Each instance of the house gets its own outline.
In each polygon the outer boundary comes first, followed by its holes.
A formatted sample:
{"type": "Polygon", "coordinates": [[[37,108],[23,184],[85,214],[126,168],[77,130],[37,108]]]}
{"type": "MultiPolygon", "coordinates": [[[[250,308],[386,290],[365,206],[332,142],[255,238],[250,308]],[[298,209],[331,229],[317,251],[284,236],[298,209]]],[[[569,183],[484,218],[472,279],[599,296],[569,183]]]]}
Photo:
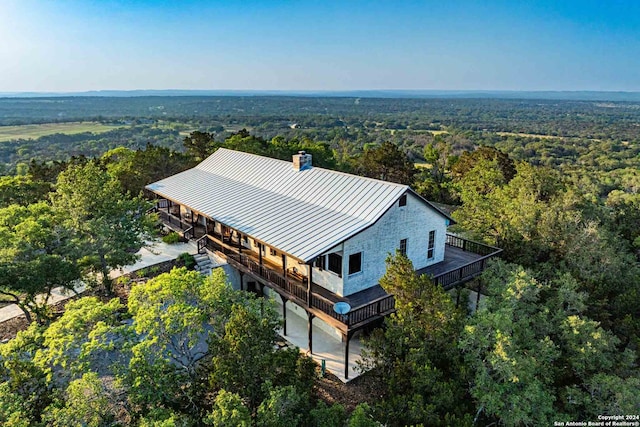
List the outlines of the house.
{"type": "Polygon", "coordinates": [[[394,299],[379,286],[378,281],[385,272],[385,257],[398,250],[407,256],[419,272],[431,275],[436,282],[447,288],[463,283],[481,273],[486,259],[497,254],[497,249],[447,234],[450,217],[407,186],[314,167],[311,154],[300,152],[289,162],[221,148],[194,168],[149,185],[145,188],[156,200],[156,210],[165,224],[196,242],[199,252],[213,251],[224,257],[235,272],[231,279],[236,287],[254,292],[275,294],[282,300],[285,336],[288,310],[307,316],[309,349],[313,352],[312,322],[315,318],[328,331],[341,335],[345,344],[345,367],[350,337],[358,331],[379,321],[394,310],[394,299]]]}

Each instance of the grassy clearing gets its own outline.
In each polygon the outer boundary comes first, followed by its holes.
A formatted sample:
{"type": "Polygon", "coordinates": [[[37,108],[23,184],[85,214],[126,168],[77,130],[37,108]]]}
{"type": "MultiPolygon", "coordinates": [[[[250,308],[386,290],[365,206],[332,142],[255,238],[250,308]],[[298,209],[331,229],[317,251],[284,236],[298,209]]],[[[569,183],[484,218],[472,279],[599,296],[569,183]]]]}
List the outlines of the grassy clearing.
{"type": "Polygon", "coordinates": [[[532,138],[549,139],[560,139],[564,137],[549,135],[533,134],[525,133],[503,132],[496,132],[497,135],[504,136],[513,136],[528,137],[532,138]]]}
{"type": "Polygon", "coordinates": [[[69,123],[57,123],[35,124],[15,126],[0,126],[0,142],[4,142],[19,139],[36,139],[40,137],[58,133],[67,134],[75,134],[87,132],[100,133],[106,132],[123,126],[121,125],[107,125],[96,122],[71,122],[69,123]]]}

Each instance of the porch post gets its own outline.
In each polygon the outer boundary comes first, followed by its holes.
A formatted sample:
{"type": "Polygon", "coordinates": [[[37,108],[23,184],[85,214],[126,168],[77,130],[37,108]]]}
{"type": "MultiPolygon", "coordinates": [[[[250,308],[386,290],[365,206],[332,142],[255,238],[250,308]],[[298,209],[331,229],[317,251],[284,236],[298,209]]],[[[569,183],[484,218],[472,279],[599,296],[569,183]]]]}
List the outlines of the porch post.
{"type": "Polygon", "coordinates": [[[259,258],[260,274],[261,276],[263,273],[263,260],[262,255],[263,249],[263,245],[264,244],[260,243],[258,245],[259,254],[259,258]]]}
{"type": "Polygon", "coordinates": [[[312,340],[312,333],[313,319],[315,316],[311,313],[307,312],[308,318],[308,339],[309,353],[313,355],[312,340]]]}
{"type": "Polygon", "coordinates": [[[350,331],[346,331],[348,332],[344,335],[345,339],[345,354],[344,358],[345,370],[345,379],[349,379],[349,344],[351,335],[350,331]]]}
{"type": "Polygon", "coordinates": [[[283,335],[286,336],[287,334],[287,317],[286,312],[287,314],[286,305],[287,301],[284,296],[280,295],[283,306],[282,310],[283,320],[283,335]]]}
{"type": "Polygon", "coordinates": [[[481,282],[478,281],[477,293],[476,304],[475,310],[477,313],[479,306],[480,297],[481,289],[481,282]]]}
{"type": "Polygon", "coordinates": [[[238,273],[240,274],[240,290],[244,290],[243,287],[243,279],[244,273],[242,272],[238,273]]]}
{"type": "Polygon", "coordinates": [[[285,278],[285,280],[287,276],[286,263],[286,256],[287,255],[283,254],[281,256],[282,261],[283,275],[285,278]]]}
{"type": "Polygon", "coordinates": [[[307,286],[307,303],[310,308],[312,305],[312,266],[311,264],[307,264],[307,271],[308,275],[307,280],[308,281],[307,286]]]}

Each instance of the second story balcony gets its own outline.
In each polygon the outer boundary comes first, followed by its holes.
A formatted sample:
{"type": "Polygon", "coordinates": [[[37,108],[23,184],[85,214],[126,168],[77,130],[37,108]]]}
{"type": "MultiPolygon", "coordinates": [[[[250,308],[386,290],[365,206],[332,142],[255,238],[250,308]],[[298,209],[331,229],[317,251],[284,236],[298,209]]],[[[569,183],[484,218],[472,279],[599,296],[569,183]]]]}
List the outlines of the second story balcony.
{"type": "MultiPolygon", "coordinates": [[[[287,267],[286,262],[275,263],[260,254],[262,250],[251,250],[243,243],[241,235],[228,227],[211,228],[190,215],[181,214],[179,209],[172,210],[165,204],[160,204],[165,208],[156,210],[163,223],[186,238],[197,242],[198,251],[202,253],[210,251],[220,254],[238,271],[251,277],[263,286],[270,288],[284,300],[294,302],[312,315],[320,318],[337,329],[345,333],[362,328],[381,319],[394,311],[394,298],[377,284],[360,292],[346,296],[337,295],[314,281],[308,265],[298,263],[287,267]],[[351,307],[351,311],[346,315],[340,315],[333,310],[337,302],[347,302],[351,307]]],[[[422,269],[418,270],[418,274],[427,274],[437,284],[448,290],[461,285],[481,274],[486,267],[488,260],[500,254],[503,250],[447,233],[444,260],[422,269]]],[[[211,218],[208,224],[215,222],[211,218]]]]}

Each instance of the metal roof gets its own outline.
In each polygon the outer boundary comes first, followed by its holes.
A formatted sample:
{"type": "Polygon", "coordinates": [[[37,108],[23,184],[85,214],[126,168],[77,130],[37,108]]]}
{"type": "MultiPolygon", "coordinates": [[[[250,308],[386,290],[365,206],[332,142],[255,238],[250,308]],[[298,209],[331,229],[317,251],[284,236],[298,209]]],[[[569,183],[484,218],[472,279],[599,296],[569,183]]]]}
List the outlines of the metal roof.
{"type": "MultiPolygon", "coordinates": [[[[149,190],[186,206],[303,261],[307,262],[375,223],[400,196],[411,189],[407,186],[314,167],[308,170],[296,171],[291,162],[220,148],[196,167],[146,186],[149,190]]],[[[427,202],[434,210],[448,218],[440,211],[427,202]]]]}

